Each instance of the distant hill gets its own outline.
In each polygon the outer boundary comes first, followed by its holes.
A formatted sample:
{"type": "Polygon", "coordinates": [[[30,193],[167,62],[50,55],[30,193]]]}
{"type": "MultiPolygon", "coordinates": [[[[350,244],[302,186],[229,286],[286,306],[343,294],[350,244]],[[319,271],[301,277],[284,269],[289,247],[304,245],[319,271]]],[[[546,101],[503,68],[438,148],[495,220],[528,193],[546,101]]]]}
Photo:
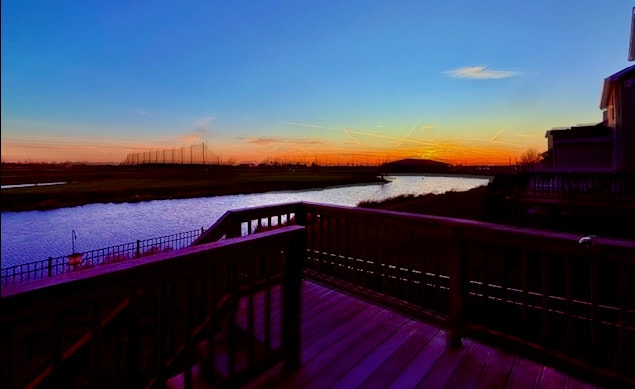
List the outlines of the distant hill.
{"type": "Polygon", "coordinates": [[[452,165],[442,162],[425,159],[408,158],[391,162],[388,162],[381,165],[381,169],[386,172],[413,173],[439,173],[448,172],[451,166],[452,165]]]}

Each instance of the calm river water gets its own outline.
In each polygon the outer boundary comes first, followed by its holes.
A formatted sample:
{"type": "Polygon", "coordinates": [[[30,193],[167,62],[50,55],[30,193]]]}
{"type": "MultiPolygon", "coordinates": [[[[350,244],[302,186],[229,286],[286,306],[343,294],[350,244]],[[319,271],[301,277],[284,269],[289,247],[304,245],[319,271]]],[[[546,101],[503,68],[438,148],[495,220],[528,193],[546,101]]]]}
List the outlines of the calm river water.
{"type": "Polygon", "coordinates": [[[388,177],[391,183],[362,185],[298,191],[286,191],[187,199],[151,201],[142,203],[98,204],[44,211],[1,212],[1,249],[2,269],[16,264],[71,254],[72,250],[72,230],[76,231],[75,251],[85,251],[192,230],[209,227],[228,210],[282,203],[305,201],[338,205],[355,206],[365,200],[382,200],[404,194],[444,193],[451,190],[462,191],[488,184],[489,177],[469,177],[425,175],[397,175],[388,177]]]}

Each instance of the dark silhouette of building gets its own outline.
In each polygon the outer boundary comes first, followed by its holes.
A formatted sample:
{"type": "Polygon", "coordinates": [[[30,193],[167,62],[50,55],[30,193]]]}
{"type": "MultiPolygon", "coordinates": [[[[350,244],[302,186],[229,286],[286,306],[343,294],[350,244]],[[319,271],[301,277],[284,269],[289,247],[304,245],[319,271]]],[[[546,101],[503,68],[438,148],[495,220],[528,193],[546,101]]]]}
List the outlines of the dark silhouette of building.
{"type": "Polygon", "coordinates": [[[632,151],[635,147],[635,64],[607,77],[604,81],[600,104],[600,108],[603,112],[603,121],[594,125],[576,126],[565,129],[554,129],[547,131],[548,147],[547,154],[551,163],[550,169],[557,171],[584,172],[635,172],[635,155],[632,151]]]}

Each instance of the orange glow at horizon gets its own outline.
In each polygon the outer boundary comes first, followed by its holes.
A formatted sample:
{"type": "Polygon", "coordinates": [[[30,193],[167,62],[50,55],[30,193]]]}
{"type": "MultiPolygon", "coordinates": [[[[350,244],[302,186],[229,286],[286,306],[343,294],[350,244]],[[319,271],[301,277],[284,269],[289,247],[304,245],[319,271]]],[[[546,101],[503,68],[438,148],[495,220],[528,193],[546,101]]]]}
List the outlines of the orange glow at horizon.
{"type": "MultiPolygon", "coordinates": [[[[257,144],[226,145],[221,153],[208,144],[205,152],[204,161],[209,164],[272,163],[290,163],[350,166],[371,166],[406,158],[428,159],[456,165],[506,165],[515,163],[517,158],[530,147],[542,151],[542,147],[529,145],[481,144],[477,142],[427,141],[410,142],[397,148],[375,145],[362,148],[357,145],[345,145],[338,147],[328,142],[313,142],[306,142],[301,146],[294,146],[273,144],[268,146],[257,144]]],[[[85,145],[73,142],[62,142],[55,144],[37,142],[2,140],[2,162],[42,162],[51,163],[71,162],[94,163],[123,163],[130,154],[147,155],[148,161],[163,161],[190,162],[192,149],[196,148],[192,160],[201,161],[201,144],[179,146],[175,148],[138,145],[129,148],[117,143],[85,145]],[[170,154],[170,150],[176,150],[176,158],[170,154]]],[[[386,136],[387,140],[394,140],[398,138],[386,136]]]]}

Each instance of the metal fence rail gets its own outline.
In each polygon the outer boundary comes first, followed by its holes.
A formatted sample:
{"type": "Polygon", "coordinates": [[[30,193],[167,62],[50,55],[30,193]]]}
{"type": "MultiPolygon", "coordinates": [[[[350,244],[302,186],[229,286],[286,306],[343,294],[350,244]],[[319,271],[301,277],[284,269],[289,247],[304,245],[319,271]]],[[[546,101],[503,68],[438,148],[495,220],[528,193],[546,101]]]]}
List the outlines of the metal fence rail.
{"type": "Polygon", "coordinates": [[[6,286],[26,282],[104,265],[143,257],[162,252],[171,251],[189,246],[206,230],[202,229],[189,231],[143,240],[82,252],[77,263],[68,255],[55,257],[8,267],[1,270],[1,286],[6,286]]]}

